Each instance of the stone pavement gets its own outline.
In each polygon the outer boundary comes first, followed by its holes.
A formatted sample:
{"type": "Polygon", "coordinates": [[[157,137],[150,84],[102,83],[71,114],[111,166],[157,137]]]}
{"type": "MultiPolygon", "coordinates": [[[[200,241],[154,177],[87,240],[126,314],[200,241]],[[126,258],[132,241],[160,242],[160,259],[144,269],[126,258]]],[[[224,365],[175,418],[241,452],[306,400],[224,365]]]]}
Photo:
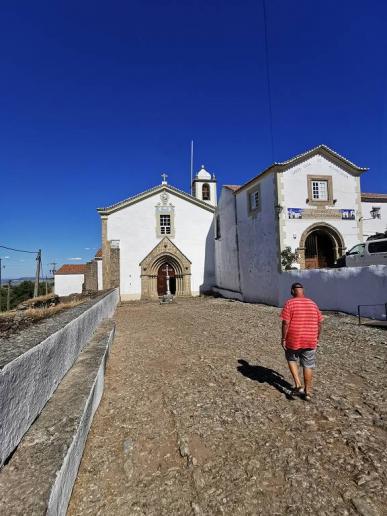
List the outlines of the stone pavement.
{"type": "Polygon", "coordinates": [[[357,326],[356,317],[327,315],[319,351],[314,400],[310,403],[289,397],[290,379],[280,346],[278,308],[210,298],[183,299],[165,307],[151,302],[129,302],[119,307],[116,315],[117,331],[107,369],[105,392],[92,426],[68,511],[69,516],[93,514],[98,515],[283,515],[356,515],[372,516],[387,514],[387,376],[386,372],[387,332],[383,329],[357,326]]]}

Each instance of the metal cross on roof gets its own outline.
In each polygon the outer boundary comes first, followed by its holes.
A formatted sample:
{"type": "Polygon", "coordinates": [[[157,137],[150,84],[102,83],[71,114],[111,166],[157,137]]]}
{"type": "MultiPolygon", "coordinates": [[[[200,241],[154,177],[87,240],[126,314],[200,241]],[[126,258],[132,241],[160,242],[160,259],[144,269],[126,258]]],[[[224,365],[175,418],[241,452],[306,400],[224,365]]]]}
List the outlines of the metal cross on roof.
{"type": "Polygon", "coordinates": [[[161,176],[163,180],[162,182],[163,184],[167,184],[166,178],[169,176],[165,173],[162,173],[161,176]]]}

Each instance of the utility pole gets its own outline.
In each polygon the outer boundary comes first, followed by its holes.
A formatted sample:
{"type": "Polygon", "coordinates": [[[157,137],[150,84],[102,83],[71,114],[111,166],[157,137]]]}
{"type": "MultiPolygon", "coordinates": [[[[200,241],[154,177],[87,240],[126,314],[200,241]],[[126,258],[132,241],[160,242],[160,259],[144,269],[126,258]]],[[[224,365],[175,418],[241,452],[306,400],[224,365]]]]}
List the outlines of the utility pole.
{"type": "Polygon", "coordinates": [[[55,262],[51,262],[53,263],[48,264],[52,266],[52,270],[51,268],[49,272],[53,275],[53,278],[56,272],[56,267],[57,263],[55,262]]]}
{"type": "Polygon", "coordinates": [[[36,261],[36,272],[35,279],[34,294],[33,298],[38,297],[39,293],[39,280],[40,276],[41,260],[41,249],[39,249],[37,254],[36,261]]]}
{"type": "Polygon", "coordinates": [[[9,280],[8,283],[7,300],[7,311],[11,310],[10,309],[10,294],[11,280],[9,280]]]}

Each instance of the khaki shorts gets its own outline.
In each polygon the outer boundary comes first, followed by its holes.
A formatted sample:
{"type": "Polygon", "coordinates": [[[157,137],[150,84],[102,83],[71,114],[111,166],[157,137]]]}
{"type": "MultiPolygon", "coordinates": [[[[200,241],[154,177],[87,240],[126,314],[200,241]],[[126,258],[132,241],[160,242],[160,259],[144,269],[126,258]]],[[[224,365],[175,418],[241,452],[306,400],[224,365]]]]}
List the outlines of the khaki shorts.
{"type": "Polygon", "coordinates": [[[299,361],[301,366],[305,368],[315,368],[316,362],[316,349],[306,348],[304,349],[300,349],[296,350],[288,349],[285,352],[286,359],[288,362],[299,361]]]}

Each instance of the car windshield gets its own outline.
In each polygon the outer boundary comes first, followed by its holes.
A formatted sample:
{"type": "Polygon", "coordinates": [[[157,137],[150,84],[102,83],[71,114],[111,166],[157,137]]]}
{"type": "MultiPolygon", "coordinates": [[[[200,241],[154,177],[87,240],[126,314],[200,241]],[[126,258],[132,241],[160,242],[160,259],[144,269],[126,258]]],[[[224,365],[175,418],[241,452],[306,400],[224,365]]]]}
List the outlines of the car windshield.
{"type": "Polygon", "coordinates": [[[355,246],[349,251],[350,256],[351,255],[362,255],[364,254],[364,250],[365,244],[359,244],[355,246]]]}

